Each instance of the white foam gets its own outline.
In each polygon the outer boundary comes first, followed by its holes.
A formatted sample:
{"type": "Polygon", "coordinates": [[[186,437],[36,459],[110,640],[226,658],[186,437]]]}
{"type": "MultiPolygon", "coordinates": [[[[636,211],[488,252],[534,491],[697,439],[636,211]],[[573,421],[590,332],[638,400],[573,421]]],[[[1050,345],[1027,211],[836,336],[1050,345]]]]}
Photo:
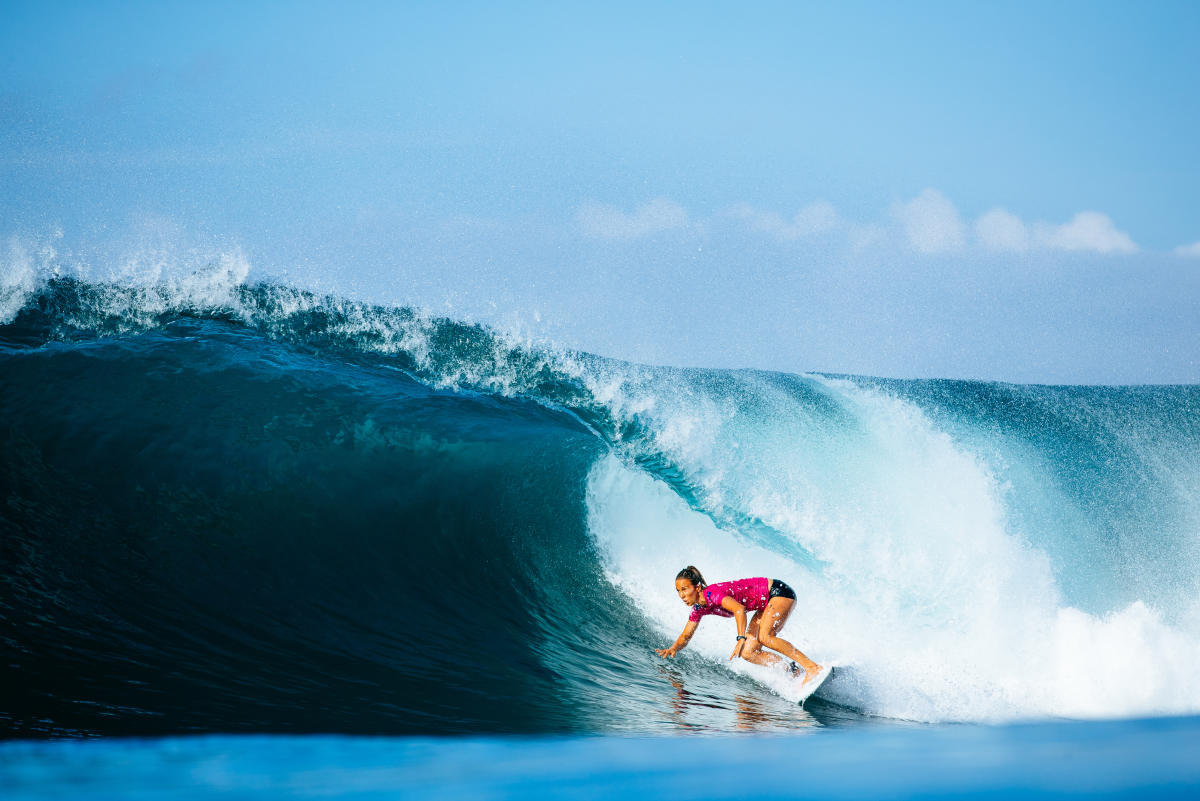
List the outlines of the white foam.
{"type": "Polygon", "coordinates": [[[15,236],[9,239],[4,260],[0,265],[0,325],[11,323],[22,308],[26,305],[41,283],[42,277],[51,267],[57,254],[52,246],[28,243],[15,236]]]}
{"type": "MultiPolygon", "coordinates": [[[[937,428],[912,404],[844,382],[820,380],[816,386],[839,403],[842,415],[819,423],[786,392],[745,374],[737,387],[681,384],[677,374],[667,386],[648,385],[644,374],[631,381],[610,381],[606,398],[615,410],[635,408],[659,436],[655,443],[698,485],[705,514],[694,511],[666,485],[612,457],[597,463],[588,482],[589,526],[611,577],[659,628],[665,645],[677,635],[687,617],[673,590],[674,574],[686,564],[698,565],[710,581],[763,574],[791,582],[800,598],[784,635],[817,661],[853,665],[858,680],[850,701],[874,714],[917,720],[999,720],[1033,716],[1101,717],[1200,712],[1200,631],[1166,623],[1162,614],[1144,601],[1098,616],[1065,605],[1046,556],[1014,530],[1006,516],[1006,492],[985,463],[937,428]],[[730,505],[772,526],[780,539],[776,546],[714,521],[730,505]],[[819,571],[784,555],[796,544],[825,562],[819,571]]],[[[724,663],[732,646],[732,629],[713,618],[702,625],[692,647],[703,657],[724,663]]],[[[734,664],[734,670],[756,672],[752,665],[734,664]]]]}

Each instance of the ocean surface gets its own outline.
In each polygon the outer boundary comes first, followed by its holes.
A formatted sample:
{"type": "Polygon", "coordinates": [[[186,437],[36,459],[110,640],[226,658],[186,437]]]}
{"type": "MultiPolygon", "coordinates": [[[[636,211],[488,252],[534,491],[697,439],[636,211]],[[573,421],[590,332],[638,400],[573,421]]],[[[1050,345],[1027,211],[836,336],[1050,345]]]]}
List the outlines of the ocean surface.
{"type": "Polygon", "coordinates": [[[424,797],[585,797],[732,782],[750,764],[780,771],[777,795],[848,797],[1087,793],[1189,795],[1200,789],[1200,386],[1072,387],[645,366],[552,347],[475,324],[268,283],[247,283],[237,264],[218,260],[210,270],[169,282],[120,285],[58,276],[0,287],[0,780],[22,798],[275,792],[424,797]],[[675,661],[656,657],[687,621],[672,580],[689,563],[713,581],[759,574],[788,581],[800,597],[783,634],[814,659],[840,668],[803,707],[786,675],[729,660],[733,624],[710,617],[675,661]]]}

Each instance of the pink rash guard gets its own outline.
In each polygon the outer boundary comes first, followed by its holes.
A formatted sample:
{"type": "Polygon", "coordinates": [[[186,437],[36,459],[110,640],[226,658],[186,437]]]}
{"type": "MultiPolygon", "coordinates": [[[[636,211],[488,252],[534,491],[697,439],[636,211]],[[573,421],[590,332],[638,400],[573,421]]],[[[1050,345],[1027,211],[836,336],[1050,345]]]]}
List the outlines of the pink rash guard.
{"type": "Polygon", "coordinates": [[[763,577],[754,577],[707,585],[701,595],[701,602],[693,607],[688,619],[692,622],[699,622],[704,615],[713,614],[725,617],[734,616],[719,605],[726,596],[731,596],[749,611],[757,611],[766,607],[770,590],[770,579],[763,577]]]}

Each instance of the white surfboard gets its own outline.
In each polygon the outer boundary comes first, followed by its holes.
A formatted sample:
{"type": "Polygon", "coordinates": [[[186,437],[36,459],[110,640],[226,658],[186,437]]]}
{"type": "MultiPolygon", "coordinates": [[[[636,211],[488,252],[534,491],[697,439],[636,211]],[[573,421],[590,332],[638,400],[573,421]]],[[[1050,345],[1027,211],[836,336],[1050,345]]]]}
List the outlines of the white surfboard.
{"type": "MultiPolygon", "coordinates": [[[[815,677],[800,687],[799,696],[797,700],[801,704],[820,688],[823,683],[832,675],[834,669],[834,665],[827,665],[821,669],[815,677]]],[[[798,683],[801,679],[797,678],[798,683]]]]}

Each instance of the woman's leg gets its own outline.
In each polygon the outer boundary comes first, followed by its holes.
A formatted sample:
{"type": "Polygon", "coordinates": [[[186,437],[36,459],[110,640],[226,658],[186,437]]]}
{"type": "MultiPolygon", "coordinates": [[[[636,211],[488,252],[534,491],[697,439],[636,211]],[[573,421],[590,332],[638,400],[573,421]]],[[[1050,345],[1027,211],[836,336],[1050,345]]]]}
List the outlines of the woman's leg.
{"type": "Polygon", "coordinates": [[[747,640],[741,652],[741,657],[755,664],[764,665],[771,665],[776,664],[781,660],[778,656],[763,651],[761,642],[758,638],[763,611],[759,610],[755,612],[747,627],[747,640]]]}
{"type": "Polygon", "coordinates": [[[786,621],[795,602],[792,598],[776,597],[770,599],[767,606],[763,611],[757,634],[757,640],[762,646],[778,652],[794,661],[804,669],[806,674],[805,682],[814,677],[821,668],[789,642],[777,636],[786,621]]]}

